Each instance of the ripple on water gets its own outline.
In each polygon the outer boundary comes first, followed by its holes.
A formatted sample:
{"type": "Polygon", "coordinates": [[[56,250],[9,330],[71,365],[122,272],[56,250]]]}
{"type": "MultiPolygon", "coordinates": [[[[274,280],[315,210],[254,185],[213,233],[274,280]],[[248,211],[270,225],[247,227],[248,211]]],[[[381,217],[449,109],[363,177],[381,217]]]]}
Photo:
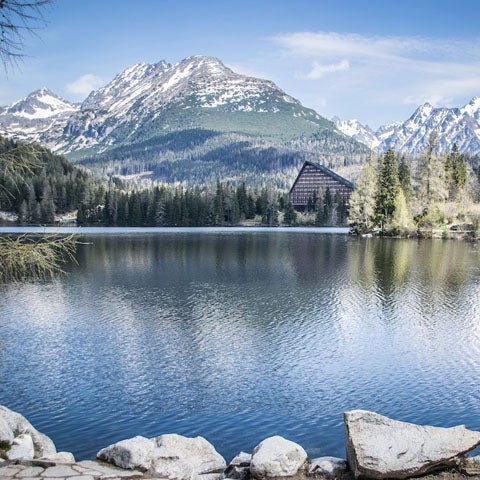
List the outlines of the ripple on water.
{"type": "Polygon", "coordinates": [[[229,459],[241,450],[250,451],[261,439],[277,433],[302,444],[310,455],[344,455],[342,412],[352,408],[366,408],[403,420],[440,425],[464,424],[479,429],[480,407],[478,387],[480,348],[480,330],[478,326],[480,262],[478,251],[468,244],[406,242],[278,232],[269,234],[215,235],[188,234],[141,237],[95,237],[93,245],[81,246],[79,267],[71,265],[69,275],[49,284],[21,284],[2,288],[0,304],[0,402],[26,415],[40,429],[52,437],[59,449],[73,451],[78,459],[91,458],[97,450],[115,441],[138,434],[148,436],[170,432],[205,436],[229,459]]]}

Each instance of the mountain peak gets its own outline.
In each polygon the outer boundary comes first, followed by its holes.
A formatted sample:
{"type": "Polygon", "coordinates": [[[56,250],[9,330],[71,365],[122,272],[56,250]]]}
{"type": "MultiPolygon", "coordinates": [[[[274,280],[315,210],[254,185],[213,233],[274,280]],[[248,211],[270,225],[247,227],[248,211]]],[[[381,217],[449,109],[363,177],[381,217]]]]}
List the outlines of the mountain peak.
{"type": "Polygon", "coordinates": [[[460,109],[463,114],[471,115],[474,115],[475,113],[480,112],[480,97],[476,96],[474,96],[470,101],[470,102],[460,109]]]}
{"type": "Polygon", "coordinates": [[[346,120],[342,120],[338,117],[333,117],[332,120],[337,128],[343,133],[348,136],[349,136],[366,145],[370,148],[375,148],[379,145],[380,141],[376,137],[374,133],[368,125],[363,125],[356,119],[346,120]]]}
{"type": "Polygon", "coordinates": [[[57,95],[53,93],[50,89],[46,87],[43,87],[29,94],[27,98],[30,97],[36,97],[48,95],[51,96],[58,97],[57,95]]]}
{"type": "Polygon", "coordinates": [[[430,114],[434,108],[429,102],[425,102],[424,104],[418,107],[417,111],[422,112],[424,112],[430,114]]]}
{"type": "Polygon", "coordinates": [[[26,97],[8,107],[5,111],[6,113],[27,119],[36,119],[54,117],[58,116],[59,114],[72,113],[77,110],[77,106],[74,104],[65,100],[50,90],[46,86],[31,93],[26,97]]]}

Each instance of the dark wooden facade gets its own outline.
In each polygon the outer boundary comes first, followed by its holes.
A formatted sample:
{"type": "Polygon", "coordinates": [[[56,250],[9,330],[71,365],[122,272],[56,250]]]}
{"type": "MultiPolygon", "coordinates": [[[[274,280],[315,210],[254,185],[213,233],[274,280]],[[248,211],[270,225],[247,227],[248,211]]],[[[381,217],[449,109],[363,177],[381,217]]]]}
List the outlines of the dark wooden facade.
{"type": "Polygon", "coordinates": [[[296,210],[304,211],[310,198],[321,189],[325,191],[329,188],[333,198],[337,193],[347,204],[354,187],[352,183],[329,169],[317,163],[306,161],[300,171],[290,191],[290,199],[296,210]]]}

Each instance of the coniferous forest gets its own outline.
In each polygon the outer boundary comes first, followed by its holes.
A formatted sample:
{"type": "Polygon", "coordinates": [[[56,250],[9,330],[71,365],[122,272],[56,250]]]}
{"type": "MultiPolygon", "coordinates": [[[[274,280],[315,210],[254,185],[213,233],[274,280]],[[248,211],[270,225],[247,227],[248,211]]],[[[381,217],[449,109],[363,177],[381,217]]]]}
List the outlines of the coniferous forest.
{"type": "Polygon", "coordinates": [[[77,210],[77,225],[134,226],[213,226],[236,225],[246,220],[255,220],[257,224],[274,226],[280,223],[291,225],[296,223],[296,214],[285,193],[273,187],[251,188],[243,184],[235,185],[226,182],[187,188],[169,185],[146,187],[136,187],[114,177],[100,178],[83,169],[71,165],[64,157],[53,154],[49,150],[33,145],[26,145],[2,138],[0,145],[0,152],[29,165],[28,169],[19,172],[4,168],[0,173],[0,210],[17,214],[19,224],[53,224],[58,216],[77,210]]]}

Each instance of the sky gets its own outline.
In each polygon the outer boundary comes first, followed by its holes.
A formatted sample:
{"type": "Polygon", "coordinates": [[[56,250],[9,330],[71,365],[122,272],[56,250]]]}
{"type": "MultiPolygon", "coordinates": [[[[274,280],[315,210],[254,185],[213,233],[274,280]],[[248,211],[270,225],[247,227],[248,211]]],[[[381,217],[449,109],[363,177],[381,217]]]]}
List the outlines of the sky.
{"type": "Polygon", "coordinates": [[[462,106],[480,93],[480,1],[474,0],[231,0],[57,0],[43,12],[47,23],[25,38],[23,61],[16,67],[10,67],[0,75],[0,105],[10,104],[45,86],[68,100],[80,102],[94,89],[106,84],[125,68],[139,62],[156,63],[162,59],[174,64],[189,56],[199,54],[215,56],[236,72],[273,80],[279,87],[325,117],[355,118],[374,129],[381,125],[407,119],[421,103],[428,102],[435,106],[462,106]]]}

